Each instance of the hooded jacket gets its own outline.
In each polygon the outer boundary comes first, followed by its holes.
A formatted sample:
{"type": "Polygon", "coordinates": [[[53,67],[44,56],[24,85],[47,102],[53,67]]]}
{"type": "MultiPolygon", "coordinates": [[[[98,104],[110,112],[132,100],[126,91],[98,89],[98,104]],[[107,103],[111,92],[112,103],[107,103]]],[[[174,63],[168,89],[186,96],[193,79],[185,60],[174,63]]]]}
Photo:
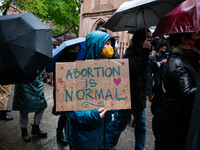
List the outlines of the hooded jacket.
{"type": "Polygon", "coordinates": [[[104,46],[109,39],[111,40],[111,44],[114,50],[114,54],[112,58],[114,59],[115,58],[119,58],[119,57],[116,51],[115,46],[115,41],[114,37],[109,34],[105,32],[99,31],[95,31],[91,32],[91,33],[87,35],[86,40],[86,54],[85,59],[101,59],[102,50],[104,46]]]}
{"type": "Polygon", "coordinates": [[[41,74],[36,77],[36,78],[32,83],[24,84],[16,84],[15,87],[13,103],[13,108],[11,109],[25,112],[34,112],[44,110],[47,106],[46,99],[45,101],[44,88],[44,84],[42,80],[42,76],[41,74]]]}
{"type": "MultiPolygon", "coordinates": [[[[99,113],[99,112],[96,108],[95,110],[81,111],[75,111],[67,112],[66,137],[69,144],[71,146],[74,148],[84,150],[93,150],[104,149],[104,148],[108,149],[115,146],[117,144],[118,138],[120,134],[118,131],[113,130],[113,126],[115,125],[115,122],[111,120],[118,117],[117,111],[113,110],[111,111],[107,111],[106,114],[105,118],[101,119],[99,113]],[[117,140],[115,136],[115,135],[117,135],[117,140]]],[[[105,44],[109,39],[111,40],[111,44],[114,49],[115,42],[114,37],[105,32],[99,31],[94,31],[87,35],[86,40],[86,54],[85,59],[101,59],[101,56],[102,50],[105,44]]],[[[116,50],[112,58],[118,58],[118,57],[116,50]]]]}

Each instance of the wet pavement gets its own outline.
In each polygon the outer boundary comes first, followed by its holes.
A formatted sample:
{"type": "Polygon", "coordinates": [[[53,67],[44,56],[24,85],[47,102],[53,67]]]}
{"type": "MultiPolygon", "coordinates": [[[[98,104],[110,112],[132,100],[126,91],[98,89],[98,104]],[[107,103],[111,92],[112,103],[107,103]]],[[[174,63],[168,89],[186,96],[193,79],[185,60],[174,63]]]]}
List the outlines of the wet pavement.
{"type": "MultiPolygon", "coordinates": [[[[31,125],[33,122],[33,117],[34,113],[30,113],[29,115],[28,132],[31,137],[32,141],[30,143],[26,143],[22,140],[21,135],[21,130],[19,124],[19,112],[17,111],[13,111],[9,113],[8,114],[14,117],[14,120],[10,121],[6,121],[0,120],[0,150],[69,150],[69,146],[64,146],[59,143],[57,143],[56,136],[56,131],[58,116],[54,116],[51,112],[52,112],[53,102],[53,87],[47,84],[45,84],[45,95],[47,102],[48,106],[44,113],[40,126],[41,130],[45,131],[48,133],[48,137],[40,139],[38,136],[31,136],[31,125]]],[[[134,130],[131,125],[131,121],[122,133],[120,137],[119,141],[116,147],[117,150],[133,150],[134,148],[134,141],[135,143],[134,134],[134,130]]],[[[150,104],[151,103],[147,102],[147,129],[146,150],[153,150],[154,148],[154,137],[152,131],[151,123],[152,119],[152,115],[150,111],[150,104]]],[[[12,92],[9,98],[8,104],[8,108],[12,107],[13,92],[13,88],[12,87],[12,92]]]]}

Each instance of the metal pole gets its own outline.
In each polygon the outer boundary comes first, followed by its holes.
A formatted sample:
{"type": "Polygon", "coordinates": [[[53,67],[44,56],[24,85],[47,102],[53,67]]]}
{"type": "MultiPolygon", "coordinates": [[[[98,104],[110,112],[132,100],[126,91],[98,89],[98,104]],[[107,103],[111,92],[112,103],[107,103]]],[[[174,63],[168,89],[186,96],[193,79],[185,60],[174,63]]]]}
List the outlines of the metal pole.
{"type": "Polygon", "coordinates": [[[139,7],[141,8],[143,18],[144,26],[146,34],[146,39],[148,37],[147,32],[145,19],[144,15],[144,11],[143,6],[139,7]]]}

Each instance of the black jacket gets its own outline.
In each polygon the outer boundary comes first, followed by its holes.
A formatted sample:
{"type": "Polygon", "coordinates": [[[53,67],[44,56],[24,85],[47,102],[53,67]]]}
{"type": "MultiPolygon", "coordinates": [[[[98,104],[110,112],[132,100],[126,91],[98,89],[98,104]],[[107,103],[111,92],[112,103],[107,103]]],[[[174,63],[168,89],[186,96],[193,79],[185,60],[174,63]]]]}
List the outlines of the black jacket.
{"type": "Polygon", "coordinates": [[[198,55],[193,53],[193,51],[180,50],[180,52],[171,54],[170,55],[166,64],[164,68],[164,84],[165,92],[159,107],[154,114],[153,121],[152,125],[154,134],[157,141],[156,148],[158,147],[164,149],[172,149],[170,150],[179,149],[184,150],[188,128],[191,116],[192,108],[196,92],[199,70],[198,61],[194,58],[198,55]]]}
{"type": "Polygon", "coordinates": [[[126,51],[124,56],[122,57],[124,58],[128,58],[129,60],[130,79],[131,97],[132,109],[135,110],[142,111],[146,106],[146,88],[147,74],[148,58],[150,51],[150,49],[142,49],[142,50],[138,52],[134,50],[132,46],[130,46],[126,51]]]}
{"type": "Polygon", "coordinates": [[[171,111],[175,111],[180,113],[187,112],[187,116],[190,115],[193,102],[195,95],[198,77],[199,71],[198,63],[192,55],[192,52],[189,53],[183,50],[184,54],[184,55],[176,53],[171,55],[168,60],[164,70],[164,87],[166,91],[164,95],[164,103],[167,108],[171,111]]]}
{"type": "Polygon", "coordinates": [[[200,119],[199,115],[200,117],[200,108],[199,110],[200,102],[200,77],[199,75],[199,80],[197,86],[197,90],[196,92],[193,106],[192,111],[190,123],[187,135],[187,140],[185,150],[199,150],[200,148],[200,119]]]}

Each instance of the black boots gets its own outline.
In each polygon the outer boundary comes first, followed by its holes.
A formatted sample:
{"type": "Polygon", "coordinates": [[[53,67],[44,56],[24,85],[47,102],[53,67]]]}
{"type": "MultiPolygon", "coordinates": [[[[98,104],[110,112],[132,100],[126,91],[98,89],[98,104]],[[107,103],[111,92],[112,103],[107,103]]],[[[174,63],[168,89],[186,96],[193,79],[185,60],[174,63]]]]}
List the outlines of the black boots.
{"type": "Polygon", "coordinates": [[[56,133],[57,141],[64,145],[68,145],[68,143],[66,139],[65,139],[63,134],[63,130],[61,130],[57,128],[56,132],[57,131],[56,133]]]}
{"type": "Polygon", "coordinates": [[[2,110],[1,112],[0,110],[0,119],[3,120],[10,121],[8,120],[13,120],[13,117],[8,115],[6,110],[2,110]]]}
{"type": "Polygon", "coordinates": [[[43,131],[40,130],[39,125],[32,124],[34,125],[32,125],[32,129],[31,133],[32,135],[36,135],[36,134],[41,137],[47,137],[47,133],[43,131]]]}
{"type": "Polygon", "coordinates": [[[31,140],[30,136],[28,135],[27,128],[21,128],[22,136],[23,140],[26,142],[30,142],[31,140]]]}
{"type": "MultiPolygon", "coordinates": [[[[36,135],[36,134],[40,136],[41,137],[47,137],[47,133],[42,131],[39,129],[39,125],[32,125],[32,129],[31,133],[32,135],[36,135]]],[[[28,135],[27,128],[21,128],[22,136],[22,137],[25,142],[30,142],[31,140],[30,136],[28,135]]]]}
{"type": "Polygon", "coordinates": [[[58,131],[56,133],[57,141],[64,145],[68,145],[67,139],[66,141],[64,134],[63,136],[63,130],[65,129],[67,120],[67,117],[65,116],[60,115],[58,122],[58,126],[56,131],[58,131]]]}

